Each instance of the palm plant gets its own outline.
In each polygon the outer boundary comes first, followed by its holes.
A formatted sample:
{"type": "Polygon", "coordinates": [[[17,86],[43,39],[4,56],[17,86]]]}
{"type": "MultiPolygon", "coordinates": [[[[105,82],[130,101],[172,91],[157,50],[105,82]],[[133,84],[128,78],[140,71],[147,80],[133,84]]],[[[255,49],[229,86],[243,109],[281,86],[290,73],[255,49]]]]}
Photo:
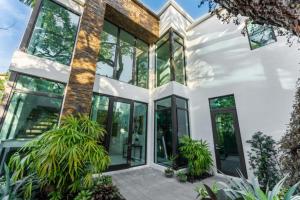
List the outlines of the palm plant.
{"type": "Polygon", "coordinates": [[[99,126],[97,122],[92,121],[86,116],[80,115],[76,117],[72,116],[68,116],[62,119],[61,125],[45,133],[38,138],[28,144],[20,150],[25,156],[21,157],[19,152],[13,155],[10,161],[9,165],[14,171],[13,176],[14,180],[20,180],[27,174],[36,174],[37,178],[39,179],[41,188],[45,189],[50,192],[54,192],[60,194],[64,194],[72,192],[77,192],[82,186],[87,187],[91,186],[93,183],[92,175],[106,170],[110,162],[110,159],[104,147],[98,144],[103,138],[105,133],[104,129],[99,126]]]}
{"type": "Polygon", "coordinates": [[[208,172],[211,168],[213,164],[212,155],[209,149],[208,144],[207,142],[202,140],[198,141],[197,140],[193,140],[187,136],[185,136],[180,139],[180,143],[181,145],[179,149],[183,157],[184,157],[188,160],[188,164],[189,172],[192,176],[199,176],[206,172],[208,172]]]}

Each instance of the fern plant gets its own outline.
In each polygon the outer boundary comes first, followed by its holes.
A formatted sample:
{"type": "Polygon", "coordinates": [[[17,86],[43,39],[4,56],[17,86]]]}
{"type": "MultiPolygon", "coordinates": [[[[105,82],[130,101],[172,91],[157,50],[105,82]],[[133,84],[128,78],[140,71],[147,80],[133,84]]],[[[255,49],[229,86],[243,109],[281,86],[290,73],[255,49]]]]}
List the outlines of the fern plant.
{"type": "Polygon", "coordinates": [[[180,140],[181,145],[179,149],[183,157],[185,157],[188,161],[188,167],[190,175],[195,176],[199,176],[203,174],[204,173],[209,171],[213,165],[213,162],[212,155],[209,149],[208,144],[206,141],[201,140],[197,141],[198,140],[193,140],[187,136],[183,136],[180,140]]]}
{"type": "Polygon", "coordinates": [[[40,186],[45,189],[46,188],[51,191],[61,195],[68,193],[77,192],[82,186],[89,187],[93,184],[92,174],[100,173],[107,169],[110,162],[110,159],[104,147],[98,144],[103,138],[106,132],[97,124],[99,123],[90,120],[87,116],[80,115],[76,117],[72,116],[68,116],[62,119],[61,125],[45,133],[38,138],[29,143],[19,151],[26,156],[21,157],[19,152],[15,153],[10,160],[9,166],[14,170],[13,176],[14,180],[21,180],[27,173],[36,175],[40,182],[40,186]]]}

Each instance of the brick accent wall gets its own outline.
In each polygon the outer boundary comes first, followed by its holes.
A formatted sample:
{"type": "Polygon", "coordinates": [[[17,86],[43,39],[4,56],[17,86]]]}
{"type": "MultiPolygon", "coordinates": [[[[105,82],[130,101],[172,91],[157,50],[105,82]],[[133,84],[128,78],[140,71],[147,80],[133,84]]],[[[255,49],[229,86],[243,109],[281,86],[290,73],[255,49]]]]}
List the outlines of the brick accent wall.
{"type": "Polygon", "coordinates": [[[96,70],[96,65],[97,61],[98,53],[100,49],[100,34],[103,28],[104,17],[105,9],[105,2],[102,0],[87,0],[85,6],[83,14],[81,20],[78,37],[75,49],[74,56],[71,66],[72,67],[65,97],[63,109],[63,115],[79,113],[83,114],[87,114],[90,112],[92,97],[94,83],[96,70]]]}
{"type": "Polygon", "coordinates": [[[100,48],[100,34],[103,28],[104,18],[108,18],[115,23],[140,38],[146,41],[150,44],[155,42],[159,36],[159,18],[152,13],[135,0],[86,0],[81,22],[73,60],[71,66],[72,67],[65,97],[62,114],[64,115],[77,113],[86,114],[90,113],[96,70],[96,65],[100,48]]]}

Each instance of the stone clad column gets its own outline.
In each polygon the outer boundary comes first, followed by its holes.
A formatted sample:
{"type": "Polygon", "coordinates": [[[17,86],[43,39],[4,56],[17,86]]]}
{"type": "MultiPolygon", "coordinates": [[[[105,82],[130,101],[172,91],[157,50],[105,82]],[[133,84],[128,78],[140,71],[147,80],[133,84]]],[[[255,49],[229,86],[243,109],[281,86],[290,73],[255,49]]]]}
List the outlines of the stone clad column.
{"type": "Polygon", "coordinates": [[[105,9],[105,0],[86,0],[85,6],[81,20],[78,36],[77,42],[75,48],[73,60],[71,66],[71,71],[69,81],[67,85],[67,89],[63,105],[62,115],[74,114],[78,113],[85,114],[89,114],[91,107],[92,97],[96,71],[96,65],[100,48],[100,34],[103,28],[105,9]]]}

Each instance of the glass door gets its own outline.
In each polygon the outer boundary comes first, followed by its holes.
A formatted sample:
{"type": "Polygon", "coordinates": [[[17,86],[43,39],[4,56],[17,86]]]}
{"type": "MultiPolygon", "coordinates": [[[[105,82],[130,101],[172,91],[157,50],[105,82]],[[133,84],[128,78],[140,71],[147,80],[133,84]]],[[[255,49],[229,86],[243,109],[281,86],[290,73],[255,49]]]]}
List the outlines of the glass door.
{"type": "Polygon", "coordinates": [[[236,111],[227,109],[229,110],[218,110],[212,111],[212,121],[214,136],[217,167],[218,170],[225,174],[235,176],[239,176],[238,171],[241,171],[245,177],[247,177],[245,163],[244,161],[242,145],[240,135],[236,111]]]}
{"type": "Polygon", "coordinates": [[[131,103],[124,100],[117,99],[111,102],[112,109],[111,118],[109,125],[110,127],[109,134],[109,142],[108,149],[109,155],[111,159],[111,164],[112,168],[126,168],[130,167],[131,150],[131,146],[132,134],[132,121],[131,123],[132,115],[132,107],[131,103]]]}

